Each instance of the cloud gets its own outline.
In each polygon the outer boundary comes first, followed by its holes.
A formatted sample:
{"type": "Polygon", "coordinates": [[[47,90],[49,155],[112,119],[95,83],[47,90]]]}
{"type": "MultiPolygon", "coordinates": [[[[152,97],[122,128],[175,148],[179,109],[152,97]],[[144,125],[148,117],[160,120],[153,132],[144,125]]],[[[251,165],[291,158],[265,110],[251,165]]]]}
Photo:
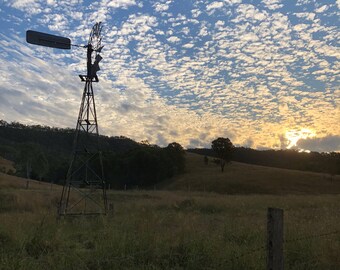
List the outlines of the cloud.
{"type": "Polygon", "coordinates": [[[305,12],[301,13],[295,13],[295,15],[299,18],[304,18],[308,20],[313,21],[315,18],[315,13],[312,13],[305,12]]]}
{"type": "Polygon", "coordinates": [[[306,128],[313,130],[321,138],[332,134],[339,135],[337,108],[339,103],[338,73],[340,56],[336,44],[339,31],[334,17],[338,11],[336,5],[307,5],[307,1],[296,2],[305,7],[296,7],[294,3],[287,5],[287,1],[268,0],[246,4],[239,0],[229,0],[204,3],[200,1],[189,1],[183,9],[180,1],[158,1],[142,6],[140,1],[125,0],[115,1],[102,0],[85,5],[82,1],[34,1],[30,6],[23,1],[6,1],[0,19],[4,26],[0,31],[1,59],[6,64],[0,67],[4,80],[0,91],[1,117],[8,121],[20,119],[24,122],[50,124],[52,118],[54,125],[73,127],[79,105],[83,84],[78,81],[77,74],[84,74],[86,65],[86,50],[76,49],[65,52],[24,44],[24,28],[31,28],[71,37],[75,44],[86,44],[93,22],[97,20],[104,20],[102,62],[99,74],[100,84],[94,84],[101,132],[108,135],[123,135],[138,140],[148,139],[152,143],[162,144],[177,141],[184,146],[192,145],[203,146],[220,136],[231,137],[234,144],[255,147],[278,148],[287,146],[284,136],[287,131],[297,131],[306,128]],[[40,10],[38,15],[28,11],[23,20],[20,12],[34,7],[40,10]],[[14,20],[17,24],[9,29],[6,25],[14,20]]]}
{"type": "Polygon", "coordinates": [[[281,5],[282,0],[262,0],[262,1],[267,8],[273,10],[278,9],[284,6],[283,5],[282,3],[281,5]]]}
{"type": "Polygon", "coordinates": [[[184,43],[183,48],[193,48],[194,46],[194,44],[188,43],[186,44],[185,45],[184,43]]]}
{"type": "Polygon", "coordinates": [[[8,4],[12,7],[16,9],[20,10],[24,12],[28,15],[36,15],[42,12],[42,7],[40,3],[39,2],[41,1],[29,0],[11,0],[13,1],[8,1],[8,4]]]}
{"type": "Polygon", "coordinates": [[[330,135],[320,138],[316,138],[300,139],[297,143],[297,147],[302,149],[319,152],[340,152],[340,136],[338,135],[330,135]]]}
{"type": "Polygon", "coordinates": [[[329,7],[330,6],[324,5],[320,7],[315,10],[316,13],[322,13],[326,11],[329,7]]]}
{"type": "Polygon", "coordinates": [[[167,40],[172,43],[177,43],[181,40],[179,38],[175,36],[172,36],[167,39],[167,40]]]}
{"type": "Polygon", "coordinates": [[[169,9],[169,3],[163,3],[165,4],[160,3],[156,3],[154,6],[154,7],[157,12],[161,12],[166,11],[169,9]]]}
{"type": "Polygon", "coordinates": [[[212,2],[212,3],[207,5],[206,9],[208,10],[206,11],[209,11],[213,9],[218,9],[222,7],[223,7],[223,2],[219,2],[215,1],[216,2],[212,2]]]}
{"type": "Polygon", "coordinates": [[[103,2],[102,0],[102,5],[107,6],[105,7],[116,8],[125,8],[125,9],[129,7],[130,6],[136,5],[136,1],[134,0],[104,0],[103,2]]]}

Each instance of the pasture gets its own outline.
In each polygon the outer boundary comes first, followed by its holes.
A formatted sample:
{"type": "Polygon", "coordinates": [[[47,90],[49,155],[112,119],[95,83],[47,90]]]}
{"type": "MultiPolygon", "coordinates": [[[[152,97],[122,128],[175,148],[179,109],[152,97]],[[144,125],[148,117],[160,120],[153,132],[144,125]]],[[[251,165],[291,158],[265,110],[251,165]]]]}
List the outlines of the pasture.
{"type": "MultiPolygon", "coordinates": [[[[247,269],[265,269],[266,261],[266,215],[267,207],[276,207],[284,209],[284,236],[285,269],[340,269],[340,236],[339,232],[340,216],[340,198],[337,179],[330,181],[316,174],[308,185],[308,177],[301,179],[298,186],[289,191],[288,186],[294,186],[291,178],[287,179],[287,189],[281,189],[280,177],[276,175],[277,169],[235,163],[226,168],[224,176],[212,164],[205,168],[198,155],[188,157],[187,173],[159,187],[164,189],[168,187],[173,190],[154,190],[108,191],[108,199],[115,206],[112,215],[95,218],[82,218],[56,220],[56,207],[60,194],[60,187],[30,180],[29,189],[25,189],[26,180],[0,173],[0,269],[247,269]],[[229,175],[242,173],[254,176],[250,191],[244,191],[242,180],[248,178],[239,176],[239,184],[231,193],[227,181],[238,181],[229,175]],[[269,174],[273,176],[275,182],[269,183],[270,179],[256,179],[256,173],[269,174]],[[200,176],[198,180],[204,183],[194,185],[193,169],[200,176]],[[218,183],[218,192],[207,191],[218,183]],[[260,185],[267,185],[266,191],[261,193],[260,185]],[[188,181],[192,181],[190,191],[186,190],[188,181]],[[221,178],[228,185],[222,188],[221,178]],[[193,190],[204,187],[206,192],[193,190]],[[208,182],[208,174],[213,183],[208,182]],[[246,168],[254,170],[248,173],[246,168]]],[[[287,171],[286,174],[297,174],[296,179],[301,178],[302,172],[287,171]]]]}
{"type": "Polygon", "coordinates": [[[205,166],[202,155],[191,153],[186,153],[186,173],[180,175],[161,184],[160,188],[168,190],[195,191],[203,191],[225,194],[236,194],[234,195],[247,194],[288,195],[294,194],[299,195],[340,194],[340,175],[333,175],[303,171],[292,170],[269,167],[233,162],[225,167],[225,172],[221,173],[219,166],[213,163],[211,157],[209,163],[205,166]]]}
{"type": "Polygon", "coordinates": [[[15,172],[14,163],[11,161],[5,159],[0,156],[0,172],[8,173],[9,172],[15,172]]]}

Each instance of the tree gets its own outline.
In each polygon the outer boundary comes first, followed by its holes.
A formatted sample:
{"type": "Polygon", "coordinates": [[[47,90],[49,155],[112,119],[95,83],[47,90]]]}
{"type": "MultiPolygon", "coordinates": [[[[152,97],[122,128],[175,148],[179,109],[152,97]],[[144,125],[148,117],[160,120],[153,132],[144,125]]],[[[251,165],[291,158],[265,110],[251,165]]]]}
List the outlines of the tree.
{"type": "Polygon", "coordinates": [[[49,170],[49,163],[43,151],[41,149],[40,151],[36,151],[36,155],[34,159],[32,161],[32,167],[33,171],[37,176],[39,181],[41,181],[44,176],[46,176],[49,170]]]}
{"type": "Polygon", "coordinates": [[[204,161],[205,165],[208,165],[209,161],[208,157],[205,155],[204,157],[204,161]]]}
{"type": "Polygon", "coordinates": [[[220,159],[221,163],[220,161],[221,170],[223,173],[225,164],[231,162],[232,155],[233,149],[234,151],[234,146],[230,140],[231,139],[227,138],[219,137],[213,141],[211,146],[213,151],[215,152],[220,159]]]}
{"type": "Polygon", "coordinates": [[[166,149],[169,154],[173,168],[174,175],[175,174],[180,173],[184,171],[185,167],[185,152],[183,148],[180,144],[176,142],[171,142],[166,148],[166,149]]]}
{"type": "Polygon", "coordinates": [[[25,175],[27,179],[31,178],[32,174],[36,176],[40,180],[47,174],[49,166],[48,165],[48,161],[41,146],[35,143],[23,143],[19,145],[19,156],[17,160],[17,163],[19,175],[25,175]]]}

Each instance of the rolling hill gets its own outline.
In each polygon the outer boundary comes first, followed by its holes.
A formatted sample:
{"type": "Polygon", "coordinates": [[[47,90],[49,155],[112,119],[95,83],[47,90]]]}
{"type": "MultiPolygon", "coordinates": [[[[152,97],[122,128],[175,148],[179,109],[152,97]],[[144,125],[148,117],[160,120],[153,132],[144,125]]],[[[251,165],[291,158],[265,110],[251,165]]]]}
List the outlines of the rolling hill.
{"type": "Polygon", "coordinates": [[[159,185],[163,189],[171,190],[196,191],[204,191],[231,194],[274,194],[278,195],[295,194],[340,194],[340,175],[333,176],[326,174],[293,170],[284,169],[254,165],[236,162],[233,162],[225,167],[225,172],[221,174],[220,167],[212,162],[205,165],[203,159],[204,156],[187,152],[186,157],[186,172],[159,185]]]}
{"type": "MultiPolygon", "coordinates": [[[[213,163],[211,157],[209,163],[205,166],[202,155],[186,152],[186,170],[183,174],[176,176],[157,185],[156,189],[185,191],[214,192],[224,194],[265,194],[280,195],[297,194],[306,195],[329,194],[340,194],[340,175],[332,175],[318,173],[276,168],[233,162],[225,167],[225,173],[221,173],[219,166],[213,163]]],[[[26,179],[1,173],[0,174],[0,188],[13,188],[26,189],[26,179]]],[[[47,183],[30,180],[30,189],[50,189],[51,185],[47,183]]],[[[12,168],[12,163],[2,158],[0,163],[12,168]]],[[[59,186],[53,185],[57,190],[59,186]]]]}
{"type": "Polygon", "coordinates": [[[13,172],[15,172],[14,164],[13,162],[6,159],[0,156],[0,172],[8,173],[12,171],[13,172]]]}

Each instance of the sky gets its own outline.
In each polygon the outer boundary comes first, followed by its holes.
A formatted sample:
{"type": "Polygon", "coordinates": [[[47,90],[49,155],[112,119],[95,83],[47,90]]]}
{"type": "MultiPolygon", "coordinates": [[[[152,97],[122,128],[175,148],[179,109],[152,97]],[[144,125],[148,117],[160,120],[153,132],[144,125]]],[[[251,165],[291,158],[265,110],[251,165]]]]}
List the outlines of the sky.
{"type": "Polygon", "coordinates": [[[186,148],[211,147],[211,141],[219,137],[228,137],[234,145],[262,149],[294,149],[323,152],[340,151],[340,92],[339,75],[340,69],[339,30],[340,0],[219,0],[215,1],[199,0],[101,0],[97,1],[75,0],[0,0],[0,69],[2,82],[0,86],[0,118],[8,122],[16,121],[27,124],[75,128],[84,84],[77,76],[86,72],[86,49],[74,47],[70,50],[61,50],[27,44],[24,38],[28,29],[71,38],[73,44],[86,45],[92,26],[99,21],[103,22],[102,59],[100,63],[99,83],[94,83],[98,122],[101,134],[111,136],[125,136],[138,141],[145,141],[162,146],[175,141],[186,148]]]}

